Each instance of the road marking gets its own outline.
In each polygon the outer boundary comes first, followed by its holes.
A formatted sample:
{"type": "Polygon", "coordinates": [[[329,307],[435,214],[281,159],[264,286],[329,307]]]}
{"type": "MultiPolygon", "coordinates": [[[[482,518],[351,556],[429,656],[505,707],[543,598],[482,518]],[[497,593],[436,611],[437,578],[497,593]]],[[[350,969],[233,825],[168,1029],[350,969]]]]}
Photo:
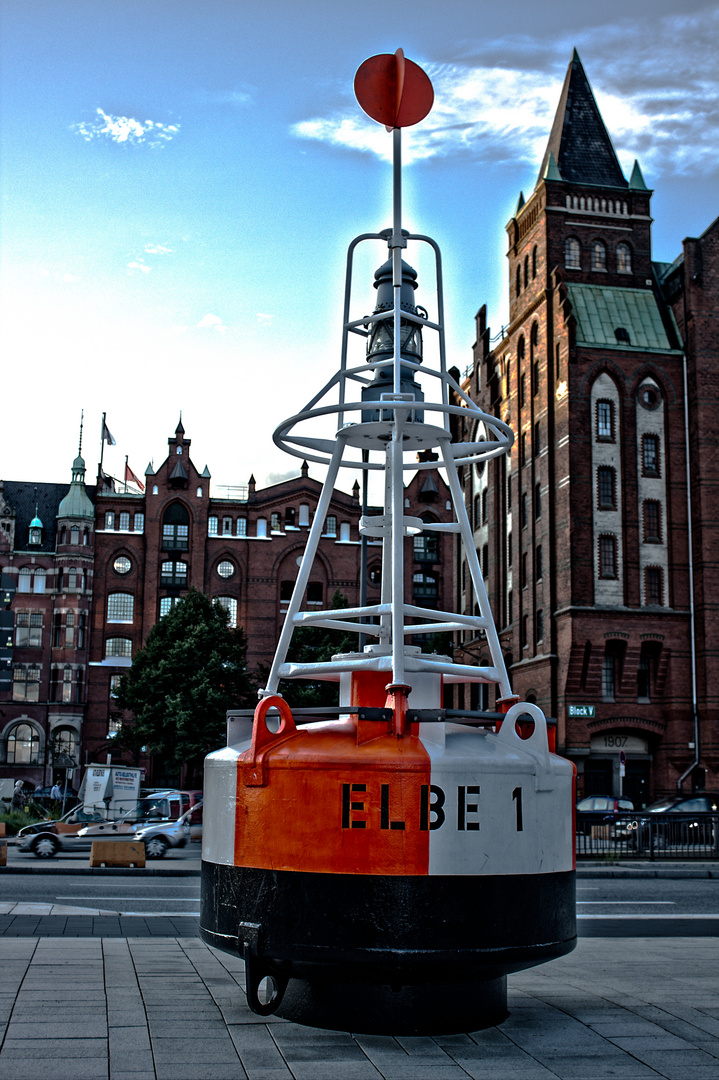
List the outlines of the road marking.
{"type": "Polygon", "coordinates": [[[103,901],[110,900],[119,900],[127,902],[138,902],[142,903],[149,902],[157,902],[166,903],[168,899],[173,899],[173,902],[197,903],[199,897],[183,898],[169,897],[171,898],[143,897],[113,896],[98,897],[74,895],[72,896],[56,896],[56,900],[75,900],[102,899],[103,901]]]}
{"type": "Polygon", "coordinates": [[[577,905],[641,905],[645,906],[668,905],[675,906],[677,902],[667,901],[619,901],[614,900],[610,901],[577,901],[577,905]]]}
{"type": "Polygon", "coordinates": [[[625,914],[621,913],[615,914],[584,914],[578,913],[576,918],[581,919],[650,920],[663,920],[702,919],[715,920],[719,919],[719,913],[699,914],[693,913],[689,914],[673,913],[659,914],[647,913],[625,914]]]}

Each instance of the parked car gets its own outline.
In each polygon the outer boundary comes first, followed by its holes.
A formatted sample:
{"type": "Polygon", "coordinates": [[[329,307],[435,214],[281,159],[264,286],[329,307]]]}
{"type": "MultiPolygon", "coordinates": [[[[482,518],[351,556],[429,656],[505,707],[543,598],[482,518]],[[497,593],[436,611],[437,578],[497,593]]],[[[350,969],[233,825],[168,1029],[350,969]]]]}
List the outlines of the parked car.
{"type": "Polygon", "coordinates": [[[647,807],[638,823],[637,832],[637,845],[643,848],[654,846],[661,848],[701,844],[711,848],[715,845],[717,828],[719,824],[719,792],[702,792],[689,796],[676,795],[659,800],[647,807]]]}
{"type": "Polygon", "coordinates": [[[625,812],[631,813],[634,809],[633,801],[627,799],[604,795],[593,795],[580,800],[576,805],[576,830],[578,834],[590,835],[593,827],[613,824],[621,827],[621,819],[617,816],[625,812]]]}

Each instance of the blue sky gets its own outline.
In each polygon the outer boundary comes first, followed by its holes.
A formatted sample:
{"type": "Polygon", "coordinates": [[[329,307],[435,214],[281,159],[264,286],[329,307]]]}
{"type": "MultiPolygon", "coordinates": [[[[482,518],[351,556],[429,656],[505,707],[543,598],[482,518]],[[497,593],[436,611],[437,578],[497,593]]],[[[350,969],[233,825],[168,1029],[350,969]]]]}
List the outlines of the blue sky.
{"type": "MultiPolygon", "coordinates": [[[[82,408],[85,412],[84,452],[90,480],[96,475],[102,411],[118,444],[106,450],[105,466],[121,476],[125,453],[138,476],[150,459],[161,463],[181,409],[196,466],[209,465],[216,485],[271,482],[298,470],[270,440],[275,425],[302,405],[338,367],[345,253],[352,236],[390,224],[390,135],[363,116],[351,93],[354,71],[367,56],[400,47],[432,77],[437,98],[431,116],[405,137],[405,224],[440,241],[444,258],[449,361],[463,370],[471,361],[475,311],[486,302],[493,332],[507,319],[505,228],[521,190],[532,191],[572,48],[577,46],[627,176],[636,156],[654,193],[654,259],[670,261],[680,253],[683,236],[700,234],[719,213],[718,5],[685,0],[678,15],[675,0],[485,4],[481,0],[329,2],[276,0],[4,0],[2,7],[0,319],[4,398],[0,474],[4,479],[68,481],[82,408]]],[[[368,262],[365,314],[372,305],[368,262]]]]}

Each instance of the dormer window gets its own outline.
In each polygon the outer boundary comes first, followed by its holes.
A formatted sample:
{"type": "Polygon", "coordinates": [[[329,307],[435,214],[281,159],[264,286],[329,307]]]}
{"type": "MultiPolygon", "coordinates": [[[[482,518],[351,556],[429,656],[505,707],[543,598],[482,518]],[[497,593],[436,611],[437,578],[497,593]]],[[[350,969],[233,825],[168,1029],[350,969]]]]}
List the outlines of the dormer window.
{"type": "Polygon", "coordinates": [[[616,342],[620,344],[631,345],[631,338],[628,330],[624,327],[618,327],[614,330],[616,342]]]}
{"type": "Polygon", "coordinates": [[[37,545],[41,544],[42,537],[41,536],[41,529],[37,527],[31,527],[29,530],[29,545],[37,545]]]}

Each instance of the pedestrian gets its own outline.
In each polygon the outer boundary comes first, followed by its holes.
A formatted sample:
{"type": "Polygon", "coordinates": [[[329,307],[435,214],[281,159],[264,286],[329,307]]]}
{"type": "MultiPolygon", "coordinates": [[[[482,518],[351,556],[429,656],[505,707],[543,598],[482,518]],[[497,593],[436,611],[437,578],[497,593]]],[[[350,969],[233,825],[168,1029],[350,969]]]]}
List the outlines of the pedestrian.
{"type": "Polygon", "coordinates": [[[24,788],[23,780],[18,780],[15,785],[12,798],[11,807],[12,810],[19,810],[23,809],[25,803],[24,788]]]}
{"type": "Polygon", "coordinates": [[[52,800],[62,801],[63,796],[62,791],[60,787],[58,782],[56,781],[53,786],[50,794],[52,800]]]}

